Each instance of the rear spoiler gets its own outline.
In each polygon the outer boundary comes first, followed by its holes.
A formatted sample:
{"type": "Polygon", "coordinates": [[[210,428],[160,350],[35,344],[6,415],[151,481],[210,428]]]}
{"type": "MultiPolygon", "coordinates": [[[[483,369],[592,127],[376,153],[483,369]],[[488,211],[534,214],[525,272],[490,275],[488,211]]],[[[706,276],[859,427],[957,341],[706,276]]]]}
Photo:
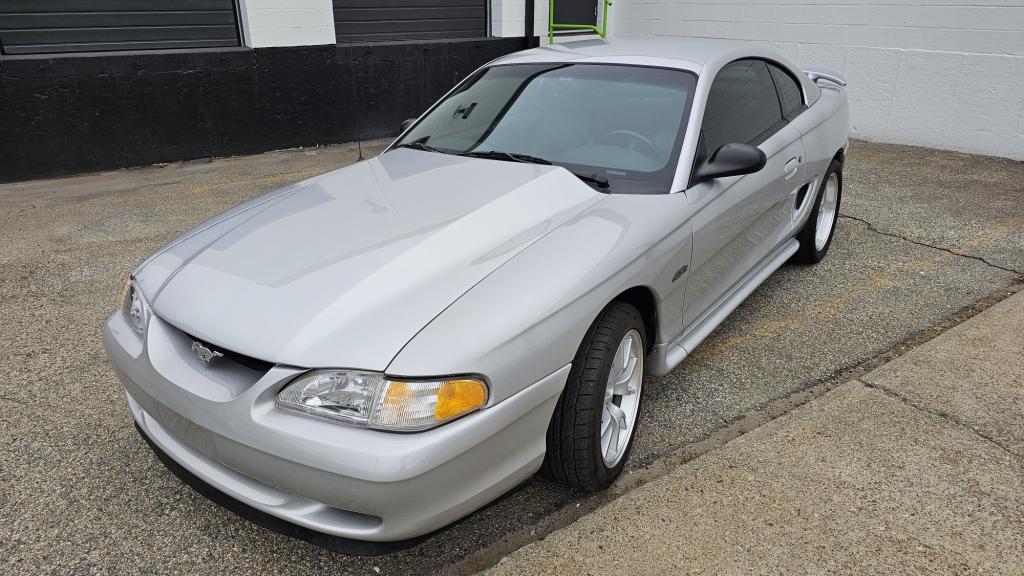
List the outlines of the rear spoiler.
{"type": "Polygon", "coordinates": [[[844,76],[836,72],[824,69],[814,68],[810,68],[802,70],[816,85],[820,81],[827,81],[837,85],[845,87],[847,85],[847,81],[844,76]]]}

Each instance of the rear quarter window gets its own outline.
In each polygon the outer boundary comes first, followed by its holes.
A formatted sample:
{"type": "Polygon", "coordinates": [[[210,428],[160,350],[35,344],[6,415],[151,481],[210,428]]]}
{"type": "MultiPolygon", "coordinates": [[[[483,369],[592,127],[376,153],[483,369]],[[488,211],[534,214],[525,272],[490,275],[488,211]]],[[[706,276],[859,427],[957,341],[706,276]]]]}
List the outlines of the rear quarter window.
{"type": "Polygon", "coordinates": [[[803,108],[803,103],[802,92],[798,83],[792,75],[778,66],[773,64],[768,64],[769,68],[777,90],[782,108],[783,116],[789,119],[796,115],[803,108]]]}

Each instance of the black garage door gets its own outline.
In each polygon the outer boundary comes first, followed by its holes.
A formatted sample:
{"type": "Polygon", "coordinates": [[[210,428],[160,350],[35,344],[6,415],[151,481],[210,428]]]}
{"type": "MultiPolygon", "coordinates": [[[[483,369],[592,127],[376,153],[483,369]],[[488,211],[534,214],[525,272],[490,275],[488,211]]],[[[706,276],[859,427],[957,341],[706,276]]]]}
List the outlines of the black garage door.
{"type": "Polygon", "coordinates": [[[5,54],[61,53],[66,52],[128,50],[238,46],[240,41],[234,0],[0,0],[0,46],[5,54]]]}
{"type": "Polygon", "coordinates": [[[487,0],[333,0],[336,36],[338,43],[353,42],[407,40],[420,39],[446,39],[484,37],[487,33],[487,0]]]}

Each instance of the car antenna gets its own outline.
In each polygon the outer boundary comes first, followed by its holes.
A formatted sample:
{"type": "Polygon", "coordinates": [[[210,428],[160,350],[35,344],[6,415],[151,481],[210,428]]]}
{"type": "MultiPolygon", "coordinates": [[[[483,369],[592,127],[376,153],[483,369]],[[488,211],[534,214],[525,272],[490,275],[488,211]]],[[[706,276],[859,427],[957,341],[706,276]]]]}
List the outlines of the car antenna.
{"type": "MultiPolygon", "coordinates": [[[[357,146],[358,156],[355,162],[360,162],[365,160],[361,146],[363,127],[363,121],[364,115],[360,114],[359,120],[357,122],[357,146]]],[[[352,89],[353,107],[357,114],[359,114],[358,98],[356,87],[356,82],[351,82],[352,89]]],[[[354,58],[354,51],[353,44],[349,43],[349,58],[354,71],[356,68],[356,62],[354,58]]]]}

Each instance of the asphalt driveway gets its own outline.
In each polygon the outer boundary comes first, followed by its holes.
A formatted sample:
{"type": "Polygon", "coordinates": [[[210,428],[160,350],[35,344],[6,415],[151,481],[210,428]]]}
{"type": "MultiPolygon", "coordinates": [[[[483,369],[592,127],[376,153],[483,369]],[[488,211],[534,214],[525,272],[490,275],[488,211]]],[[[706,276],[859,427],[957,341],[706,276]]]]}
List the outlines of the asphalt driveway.
{"type": "Polygon", "coordinates": [[[281,152],[241,158],[190,162],[116,172],[0,186],[0,443],[0,573],[167,573],[366,574],[465,573],[494,562],[502,553],[539,537],[679,461],[775,417],[875,363],[899,353],[1015,289],[1024,274],[1024,163],[917,148],[855,142],[847,162],[841,220],[828,259],[813,268],[786,266],[761,287],[677,371],[646,384],[646,410],[630,464],[632,472],[610,494],[589,499],[538,480],[409,550],[378,558],[346,557],[268,532],[216,506],[182,484],[159,463],[135,431],[99,341],[102,323],[116,305],[120,283],[135,263],[185,229],[230,206],[287,183],[349,163],[357,157],[353,146],[281,152]]]}

